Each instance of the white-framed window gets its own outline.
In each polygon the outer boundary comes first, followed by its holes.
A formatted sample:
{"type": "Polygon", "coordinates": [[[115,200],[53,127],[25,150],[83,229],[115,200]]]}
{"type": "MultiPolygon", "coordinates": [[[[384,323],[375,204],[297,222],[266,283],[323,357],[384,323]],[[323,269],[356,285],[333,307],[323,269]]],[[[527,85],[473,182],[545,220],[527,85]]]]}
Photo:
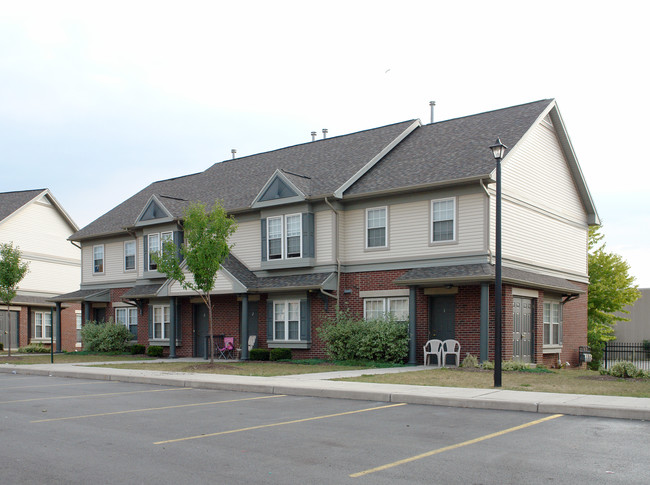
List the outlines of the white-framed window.
{"type": "Polygon", "coordinates": [[[409,321],[409,297],[392,297],[390,298],[364,298],[364,318],[368,320],[384,318],[388,315],[391,315],[397,321],[409,321]]]}
{"type": "Polygon", "coordinates": [[[267,218],[268,246],[268,260],[282,259],[283,255],[283,219],[281,215],[277,217],[271,217],[267,218]]]}
{"type": "Polygon", "coordinates": [[[173,240],[173,232],[163,232],[161,233],[153,233],[148,235],[148,256],[149,260],[148,263],[149,270],[153,271],[157,270],[157,264],[153,261],[152,255],[159,254],[162,248],[167,241],[173,240]]]}
{"type": "Polygon", "coordinates": [[[279,341],[296,341],[300,340],[300,300],[289,300],[287,301],[273,301],[273,339],[279,341]]]}
{"type": "Polygon", "coordinates": [[[124,241],[124,271],[131,271],[135,270],[136,266],[136,241],[124,241]]]}
{"type": "Polygon", "coordinates": [[[153,306],[153,339],[169,339],[170,315],[170,305],[161,305],[159,306],[153,306]]]}
{"type": "Polygon", "coordinates": [[[82,315],[81,310],[75,310],[76,324],[76,343],[81,345],[82,339],[81,331],[82,327],[82,315]]]}
{"type": "Polygon", "coordinates": [[[276,216],[267,218],[267,248],[268,260],[299,258],[302,257],[302,214],[292,214],[284,216],[276,216]]]}
{"type": "Polygon", "coordinates": [[[131,307],[120,307],[115,309],[115,321],[120,324],[125,325],[129,330],[133,336],[133,339],[137,339],[137,308],[131,307]]]}
{"type": "Polygon", "coordinates": [[[452,241],[456,240],[455,206],[456,202],[455,198],[448,198],[446,199],[432,200],[431,205],[431,243],[452,241]]]}
{"type": "Polygon", "coordinates": [[[36,339],[51,339],[52,335],[52,317],[51,312],[47,311],[42,312],[34,312],[34,326],[33,337],[36,339]]]}
{"type": "Polygon", "coordinates": [[[378,207],[366,209],[366,248],[380,248],[387,247],[387,207],[378,207]]]}
{"type": "Polygon", "coordinates": [[[286,240],[286,251],[285,258],[300,258],[302,255],[302,214],[293,214],[285,216],[286,240]]]}
{"type": "Polygon", "coordinates": [[[543,345],[556,346],[562,345],[562,306],[560,302],[544,302],[543,307],[543,345]]]}
{"type": "Polygon", "coordinates": [[[104,244],[98,245],[93,246],[93,273],[96,274],[104,273],[104,244]]]}

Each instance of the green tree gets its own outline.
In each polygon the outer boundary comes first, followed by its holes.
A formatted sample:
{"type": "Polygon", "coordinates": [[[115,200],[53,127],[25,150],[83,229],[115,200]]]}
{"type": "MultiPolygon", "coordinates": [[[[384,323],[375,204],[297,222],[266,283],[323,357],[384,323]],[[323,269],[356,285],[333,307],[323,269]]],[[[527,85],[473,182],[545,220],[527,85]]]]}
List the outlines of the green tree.
{"type": "Polygon", "coordinates": [[[620,321],[629,321],[629,319],[615,314],[616,312],[629,313],[625,307],[634,303],[641,295],[634,283],[635,278],[629,274],[629,264],[618,254],[605,251],[605,245],[602,241],[604,237],[599,231],[601,227],[593,226],[589,230],[588,247],[589,251],[588,260],[589,275],[590,281],[588,299],[588,340],[594,358],[593,366],[598,367],[607,341],[615,339],[614,332],[614,325],[620,321]]]}
{"type": "Polygon", "coordinates": [[[11,356],[11,328],[9,308],[17,293],[18,285],[28,271],[28,264],[21,261],[21,253],[17,245],[14,249],[13,243],[2,243],[0,246],[0,302],[7,306],[6,314],[9,332],[8,333],[9,340],[8,351],[8,355],[11,356]]]}
{"type": "Polygon", "coordinates": [[[184,289],[194,291],[201,297],[208,310],[210,330],[210,363],[214,363],[214,351],[212,306],[209,293],[213,290],[217,273],[229,253],[232,246],[228,241],[237,228],[236,222],[232,216],[228,216],[220,201],[216,201],[212,209],[208,211],[205,205],[198,203],[193,203],[185,210],[183,223],[184,233],[184,242],[180,249],[180,255],[172,241],[166,242],[161,253],[152,256],[157,265],[158,271],[166,275],[169,279],[177,281],[184,289]]]}

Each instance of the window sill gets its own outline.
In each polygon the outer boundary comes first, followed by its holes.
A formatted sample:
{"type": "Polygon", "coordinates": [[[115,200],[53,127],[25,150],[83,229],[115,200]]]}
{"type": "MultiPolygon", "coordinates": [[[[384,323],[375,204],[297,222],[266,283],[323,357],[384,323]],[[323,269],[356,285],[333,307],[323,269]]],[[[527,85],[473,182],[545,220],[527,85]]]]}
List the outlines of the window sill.
{"type": "Polygon", "coordinates": [[[265,270],[278,269],[290,268],[305,267],[313,267],[315,264],[315,258],[307,258],[303,257],[303,258],[275,259],[273,260],[261,261],[261,269],[265,270]]]}
{"type": "Polygon", "coordinates": [[[301,349],[311,349],[311,341],[268,341],[268,349],[278,348],[301,349]]]}
{"type": "Polygon", "coordinates": [[[44,343],[48,344],[52,342],[53,341],[55,344],[57,341],[56,339],[52,340],[50,338],[32,338],[30,341],[30,343],[44,343]]]}
{"type": "MultiPolygon", "coordinates": [[[[149,345],[153,345],[165,347],[169,347],[170,346],[169,339],[149,339],[148,341],[149,345]]],[[[181,346],[180,341],[180,339],[177,339],[176,343],[176,347],[180,347],[181,346]]]]}
{"type": "Polygon", "coordinates": [[[546,345],[544,346],[543,347],[543,354],[556,354],[561,352],[562,350],[562,345],[546,345]]]}

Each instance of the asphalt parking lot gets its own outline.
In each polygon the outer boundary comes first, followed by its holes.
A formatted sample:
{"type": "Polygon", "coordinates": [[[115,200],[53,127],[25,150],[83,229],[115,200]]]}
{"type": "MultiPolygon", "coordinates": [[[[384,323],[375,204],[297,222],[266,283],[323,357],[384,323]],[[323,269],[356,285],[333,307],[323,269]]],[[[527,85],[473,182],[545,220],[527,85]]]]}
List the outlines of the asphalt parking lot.
{"type": "Polygon", "coordinates": [[[222,391],[79,379],[1,374],[0,379],[0,434],[3,443],[0,458],[0,482],[4,484],[43,483],[199,483],[236,484],[267,483],[295,484],[316,483],[606,483],[650,483],[647,442],[650,426],[647,422],[597,418],[498,411],[222,391]]]}

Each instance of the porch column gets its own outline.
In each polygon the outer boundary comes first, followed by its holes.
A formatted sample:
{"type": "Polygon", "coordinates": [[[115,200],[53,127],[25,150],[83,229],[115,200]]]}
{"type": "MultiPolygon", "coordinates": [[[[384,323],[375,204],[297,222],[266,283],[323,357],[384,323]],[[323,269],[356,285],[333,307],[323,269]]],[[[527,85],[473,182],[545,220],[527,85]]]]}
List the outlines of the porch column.
{"type": "Polygon", "coordinates": [[[489,357],[488,345],[489,339],[489,283],[481,283],[480,304],[480,362],[488,361],[489,357]]]}
{"type": "Polygon", "coordinates": [[[177,320],[177,297],[170,297],[170,328],[169,343],[170,345],[169,358],[172,359],[176,358],[176,328],[178,323],[177,320]]]}
{"type": "Polygon", "coordinates": [[[240,360],[249,360],[248,347],[248,295],[243,293],[242,298],[242,306],[240,338],[240,343],[241,351],[240,360]]]}
{"type": "Polygon", "coordinates": [[[416,365],[416,342],[416,306],[417,286],[410,286],[409,289],[409,358],[408,365],[416,365]]]}
{"type": "Polygon", "coordinates": [[[60,301],[55,303],[56,309],[56,352],[61,354],[62,348],[62,336],[61,313],[61,305],[60,301]]]}

